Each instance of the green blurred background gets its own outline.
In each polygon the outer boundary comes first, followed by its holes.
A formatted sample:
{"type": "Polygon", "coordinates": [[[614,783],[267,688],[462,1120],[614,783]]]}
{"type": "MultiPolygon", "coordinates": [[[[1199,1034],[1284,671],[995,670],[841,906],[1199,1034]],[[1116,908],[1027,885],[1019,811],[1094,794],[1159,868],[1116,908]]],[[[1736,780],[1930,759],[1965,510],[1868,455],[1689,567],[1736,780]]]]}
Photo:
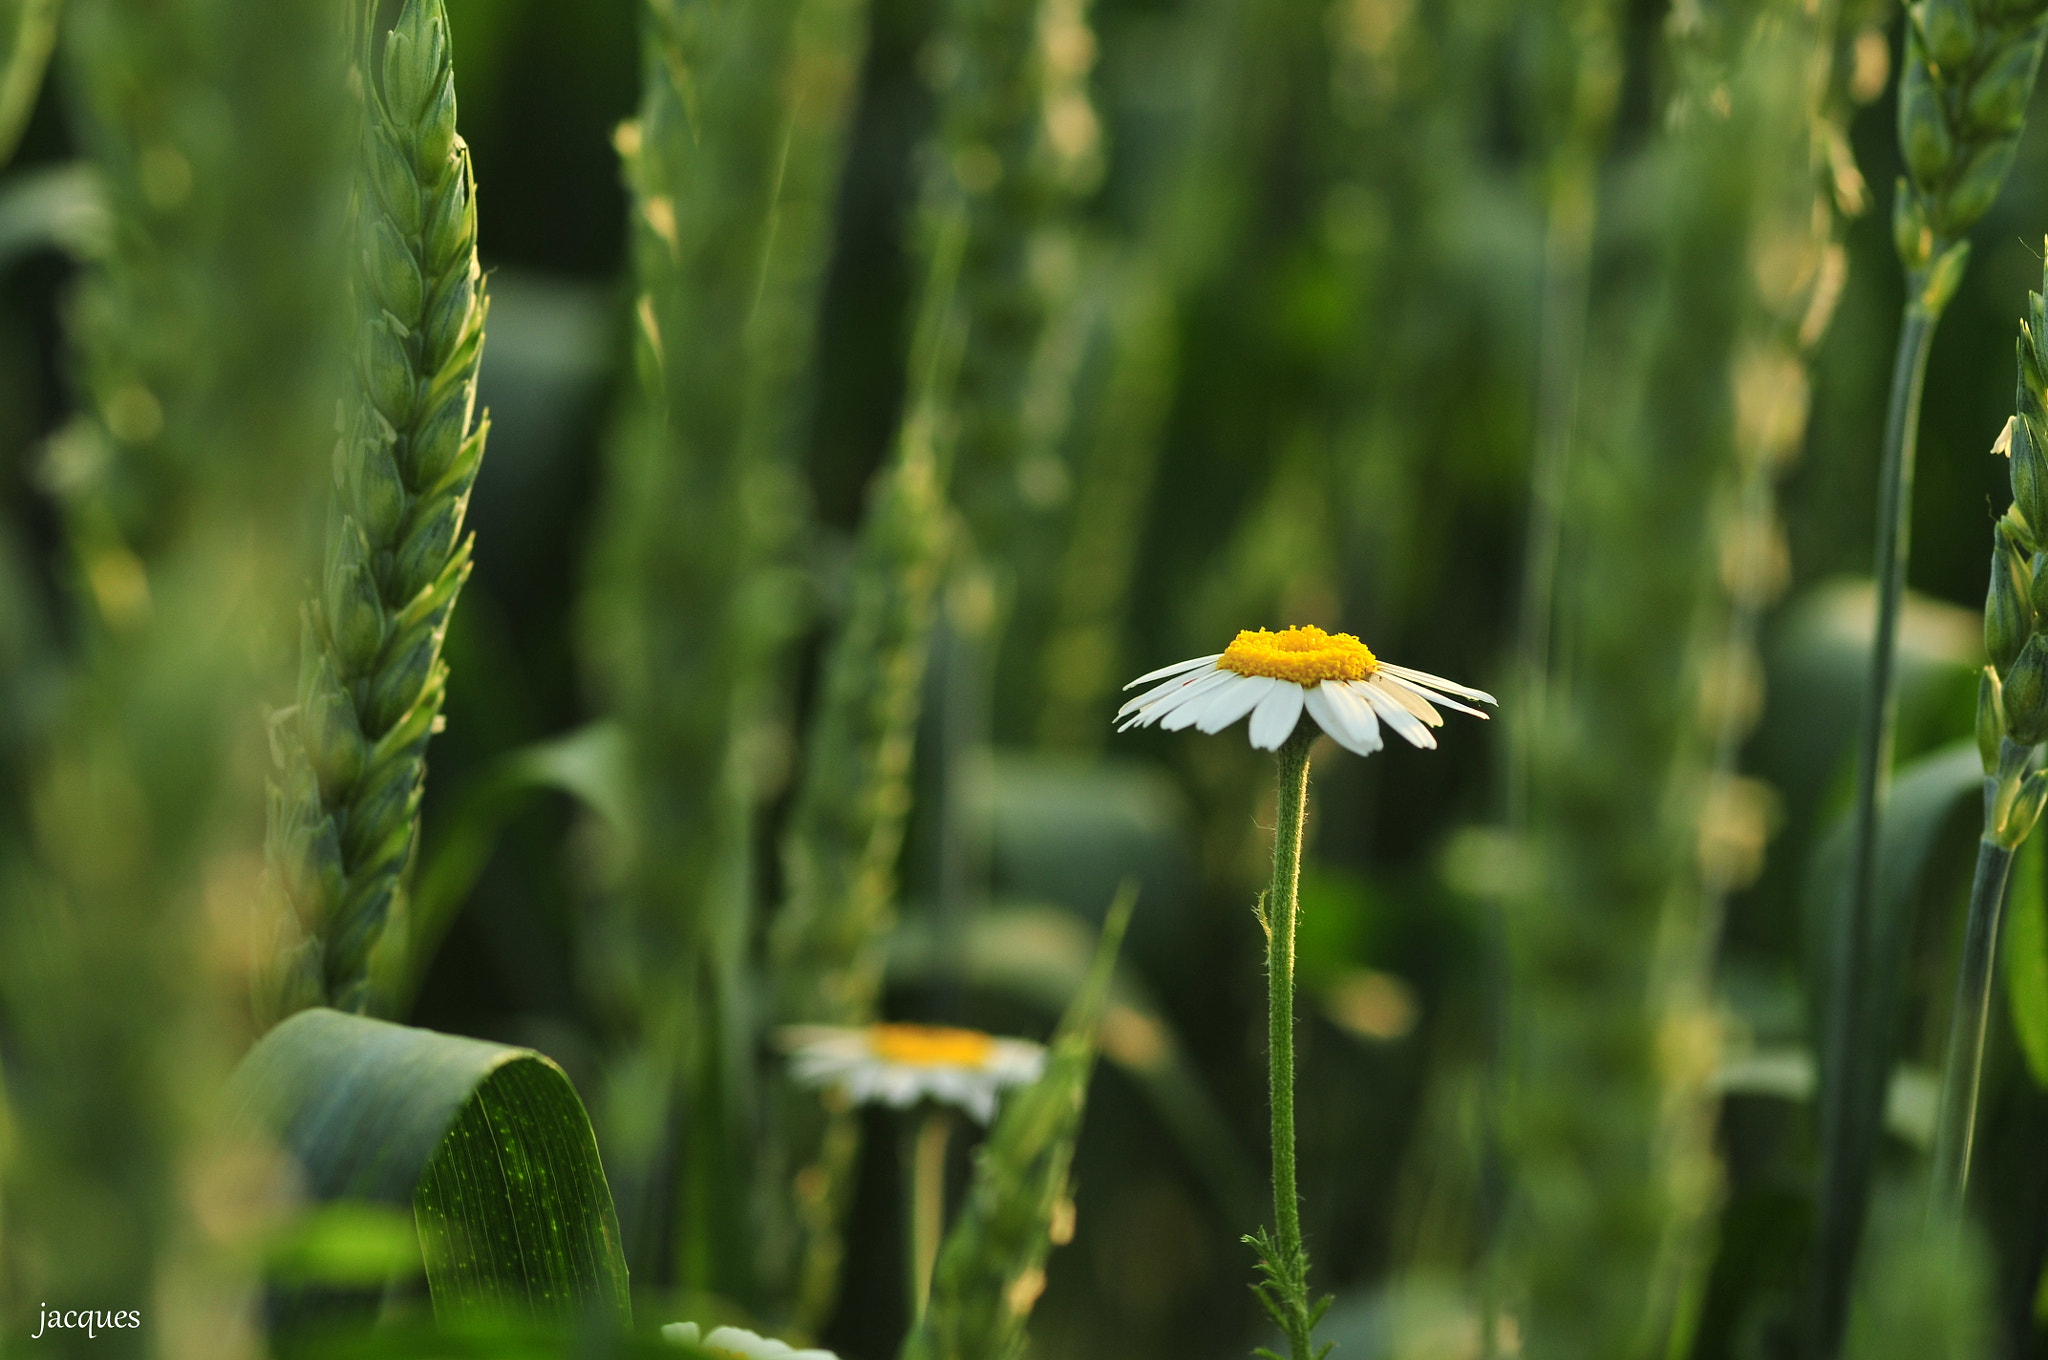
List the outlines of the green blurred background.
{"type": "MultiPolygon", "coordinates": [[[[907,937],[953,932],[955,965],[894,970],[890,1014],[1044,1035],[1055,1011],[1030,990],[1035,948],[1056,975],[1127,874],[1143,887],[1127,965],[1157,1008],[1110,1027],[1077,1164],[1078,1226],[1032,1323],[1038,1356],[1133,1357],[1238,1354],[1262,1336],[1237,1238],[1260,1221],[1265,1111],[1259,934],[1248,906],[1264,879],[1272,813],[1266,764],[1238,735],[1111,734],[1108,680],[1220,648],[1236,628],[1311,622],[1355,632],[1385,657],[1509,695],[1538,413],[1552,100],[1573,6],[1495,0],[1256,3],[1229,44],[1204,0],[1096,0],[1094,81],[1107,169],[1082,209],[1083,271],[1108,311],[1134,268],[1154,270],[1174,304],[1151,342],[1164,387],[1108,455],[1095,445],[1107,359],[1083,346],[1073,427],[1039,477],[1020,577],[1032,582],[1000,647],[975,650],[972,590],[952,591],[929,683],[903,889],[907,937]],[[959,936],[998,916],[1022,932],[985,973],[957,965],[959,936]],[[1108,564],[1070,581],[1054,568],[1086,525],[1108,564]],[[964,899],[941,889],[943,845],[963,842],[972,864],[964,899]]],[[[1306,1227],[1342,1356],[1478,1357],[1484,1339],[1466,1300],[1506,1201],[1483,1110],[1500,1017],[1502,912],[1473,830],[1502,822],[1508,731],[1454,720],[1439,751],[1319,757],[1303,900],[1302,1147],[1306,1227]]],[[[575,644],[601,468],[630,375],[626,202],[611,136],[638,104],[637,7],[627,0],[450,0],[465,136],[473,149],[493,301],[481,382],[494,433],[472,511],[478,564],[449,637],[448,731],[433,746],[421,863],[430,864],[505,756],[595,717],[575,644]]],[[[1898,165],[1885,61],[1897,59],[1892,9],[1847,5],[1832,37],[1848,142],[1874,205],[1843,223],[1847,284],[1816,351],[1804,448],[1779,487],[1791,576],[1761,622],[1765,703],[1740,765],[1772,790],[1763,864],[1731,895],[1713,983],[1733,1056],[1797,1052],[1813,1029],[1807,877],[1824,826],[1844,805],[1864,639],[1877,448],[1901,291],[1885,211],[1898,165]]],[[[891,445],[903,397],[918,166],[935,108],[921,71],[938,15],[934,0],[876,0],[834,233],[805,471],[816,520],[801,553],[821,604],[797,652],[794,712],[805,713],[869,479],[891,445]]],[[[1915,516],[1904,759],[1969,735],[1990,523],[2007,501],[2005,465],[1987,453],[2012,405],[2012,338],[2048,229],[2048,150],[2035,124],[1941,329],[1930,372],[1915,516]]],[[[520,802],[425,975],[409,1023],[538,1047],[590,1090],[597,1021],[577,959],[597,834],[586,809],[552,792],[520,802]]],[[[1813,1123],[1803,1099],[1731,1078],[1716,1142],[1727,1168],[1694,1356],[1786,1355],[1812,1212],[1813,1123]]],[[[1673,159],[1674,11],[1730,6],[1610,6],[1617,67],[1611,136],[1590,138],[1596,190],[1582,428],[1605,422],[1600,375],[1623,366],[1635,341],[1620,317],[1664,258],[1679,159],[1673,159]]],[[[59,323],[72,263],[31,231],[0,259],[0,371],[5,510],[26,536],[53,616],[61,593],[57,520],[33,473],[38,443],[70,409],[59,323]]],[[[2014,1355],[2048,1353],[2034,1303],[2048,1236],[2048,1101],[2029,1078],[2002,1006],[1995,1012],[1983,1183],[1994,1184],[2000,1330],[2014,1355]]],[[[871,1112],[840,1308],[822,1340],[853,1360],[889,1355],[901,1331],[899,1121],[871,1112]]],[[[1938,1053],[1974,816],[1963,799],[1926,878],[1903,1055],[1922,1074],[1938,1053]]],[[[47,90],[2,192],[70,159],[61,90],[47,90]]],[[[1605,513],[1593,490],[1566,498],[1565,557],[1605,513]]],[[[1639,418],[1654,471],[1660,411],[1687,403],[1653,384],[1639,418]]],[[[1910,1128],[1886,1146],[1887,1175],[1906,1177],[1916,1154],[1910,1128]]],[[[1578,581],[1579,607],[1598,612],[1603,581],[1578,581]]]]}

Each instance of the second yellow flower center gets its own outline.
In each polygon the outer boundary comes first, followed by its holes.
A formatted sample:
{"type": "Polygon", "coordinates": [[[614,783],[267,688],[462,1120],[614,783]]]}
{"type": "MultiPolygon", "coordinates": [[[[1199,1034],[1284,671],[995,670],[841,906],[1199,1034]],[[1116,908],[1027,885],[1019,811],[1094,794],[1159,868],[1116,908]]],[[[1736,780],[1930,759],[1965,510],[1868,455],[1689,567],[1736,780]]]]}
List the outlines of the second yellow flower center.
{"type": "Polygon", "coordinates": [[[869,1029],[869,1044],[877,1057],[888,1062],[921,1067],[952,1066],[977,1067],[984,1065],[994,1050],[994,1040],[984,1033],[963,1029],[902,1024],[878,1024],[869,1029]]]}
{"type": "Polygon", "coordinates": [[[1374,654],[1355,636],[1343,633],[1332,635],[1313,625],[1271,631],[1263,629],[1240,631],[1218,661],[1217,667],[1250,676],[1265,676],[1309,686],[1325,681],[1355,681],[1370,678],[1379,666],[1374,654]]]}

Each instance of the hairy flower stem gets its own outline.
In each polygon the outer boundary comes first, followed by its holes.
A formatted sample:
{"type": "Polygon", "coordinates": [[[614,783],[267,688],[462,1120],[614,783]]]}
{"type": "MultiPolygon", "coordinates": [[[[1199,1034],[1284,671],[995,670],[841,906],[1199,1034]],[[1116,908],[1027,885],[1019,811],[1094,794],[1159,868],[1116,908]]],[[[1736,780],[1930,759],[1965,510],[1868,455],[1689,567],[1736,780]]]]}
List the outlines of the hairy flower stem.
{"type": "Polygon", "coordinates": [[[1253,1288],[1288,1338],[1292,1360],[1316,1360],[1312,1331],[1321,1310],[1310,1303],[1307,1287],[1308,1263],[1299,1219],[1294,1098],[1294,961],[1301,848],[1313,728],[1303,722],[1277,753],[1278,793],[1272,883],[1261,905],[1261,923],[1267,935],[1269,995],[1269,1075],[1271,1110],[1271,1149],[1275,1218],[1275,1233],[1248,1240],[1260,1250],[1263,1279],[1253,1288]]]}
{"type": "Polygon", "coordinates": [[[1855,1247],[1863,1226],[1875,1144],[1848,1134],[1867,1120],[1859,1111],[1883,1099],[1887,1055],[1858,1037],[1870,1004],[1870,953],[1877,872],[1879,818],[1889,780],[1897,703],[1896,640],[1908,560],[1914,462],[1925,369],[1940,308],[1926,306],[1922,290],[1916,287],[1907,308],[1898,342],[1880,473],[1875,568],[1878,596],[1869,686],[1862,716],[1849,894],[1834,936],[1833,983],[1828,1004],[1821,1117],[1822,1158],[1815,1287],[1819,1355],[1831,1355],[1839,1344],[1855,1247]]]}
{"type": "Polygon", "coordinates": [[[911,1154],[909,1288],[912,1321],[922,1321],[928,1306],[932,1277],[944,1231],[945,1205],[945,1167],[952,1129],[951,1114],[936,1104],[926,1111],[916,1132],[911,1154]]]}
{"type": "Polygon", "coordinates": [[[1945,1063],[1931,1173],[1930,1214],[1938,1221],[1952,1221],[1960,1210],[1968,1179],[1997,940],[2005,891],[2015,850],[1987,837],[1981,841],[1972,886],[1945,1063]]]}

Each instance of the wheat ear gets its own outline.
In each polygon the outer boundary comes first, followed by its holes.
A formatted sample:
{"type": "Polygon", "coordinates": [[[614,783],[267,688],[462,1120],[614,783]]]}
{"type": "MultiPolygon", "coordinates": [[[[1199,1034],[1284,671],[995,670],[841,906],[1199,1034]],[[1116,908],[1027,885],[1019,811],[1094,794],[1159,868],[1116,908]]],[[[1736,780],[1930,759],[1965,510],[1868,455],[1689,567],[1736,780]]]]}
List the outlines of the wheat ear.
{"type": "Polygon", "coordinates": [[[1909,7],[1898,106],[1898,135],[1908,173],[1897,182],[1893,215],[1894,244],[1908,278],[1881,453],[1873,574],[1879,590],[1868,686],[1857,737],[1858,766],[1847,902],[1833,940],[1835,981],[1827,1000],[1825,1050],[1836,1070],[1822,1081],[1821,1251],[1812,1289],[1812,1353],[1822,1360],[1839,1354],[1848,1312],[1850,1274],[1862,1225],[1872,1153],[1847,1135],[1881,1103],[1883,1057],[1869,1041],[1863,1019],[1880,998],[1869,960],[1876,902],[1881,815],[1889,784],[1897,694],[1896,642],[1909,563],[1913,481],[1922,388],[1936,325],[1961,278],[1968,256],[1967,230],[1991,207],[2010,169],[2048,28],[2045,0],[1922,0],[1909,7]],[[1841,1065],[1869,1045],[1855,1072],[1841,1065]]]}
{"type": "Polygon", "coordinates": [[[1986,652],[1990,659],[1980,679],[1977,733],[1985,777],[1984,820],[1957,977],[1931,1170],[1934,1214],[1951,1219],[1960,1214],[1970,1169],[1992,981],[2004,894],[2014,856],[2037,821],[2048,794],[2048,773],[2038,769],[2040,744],[2048,738],[2048,639],[2040,630],[2039,608],[2048,602],[2048,559],[2035,526],[2048,524],[2048,347],[2048,303],[2035,292],[2017,344],[2017,408],[2000,441],[2009,456],[2013,504],[1997,524],[1984,617],[1986,652]]]}
{"type": "Polygon", "coordinates": [[[440,653],[450,613],[471,563],[463,522],[489,424],[472,420],[487,303],[476,256],[474,183],[468,150],[456,130],[456,102],[446,16],[441,0],[409,0],[383,45],[380,80],[366,80],[359,213],[357,385],[342,414],[323,581],[304,611],[297,703],[273,720],[272,743],[278,774],[271,796],[269,849],[273,874],[303,934],[280,980],[284,1011],[322,1002],[360,1012],[370,1001],[369,962],[390,918],[415,835],[428,740],[439,727],[447,672],[440,653]]]}

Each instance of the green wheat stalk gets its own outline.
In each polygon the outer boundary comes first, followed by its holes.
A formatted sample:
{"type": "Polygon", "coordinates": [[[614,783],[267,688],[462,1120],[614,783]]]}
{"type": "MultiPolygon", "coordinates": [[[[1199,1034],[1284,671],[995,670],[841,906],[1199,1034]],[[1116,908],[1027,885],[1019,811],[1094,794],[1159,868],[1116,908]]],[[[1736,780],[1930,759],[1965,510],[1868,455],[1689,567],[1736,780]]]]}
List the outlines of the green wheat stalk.
{"type": "Polygon", "coordinates": [[[1527,757],[1522,736],[1541,724],[1549,681],[1553,600],[1578,409],[1597,215],[1599,169],[1611,132],[1620,82],[1616,5],[1610,0],[1561,0],[1545,13],[1543,29],[1551,76],[1537,112],[1551,139],[1542,169],[1544,204],[1543,290],[1539,324],[1537,410],[1519,617],[1518,658],[1524,715],[1510,744],[1507,780],[1508,824],[1521,826],[1525,815],[1527,757]]]}
{"type": "MultiPolygon", "coordinates": [[[[1722,616],[1702,626],[1703,637],[1717,639],[1700,659],[1703,692],[1720,700],[1705,717],[1710,748],[1701,807],[1698,906],[1666,941],[1667,1015],[1707,1026],[1717,1004],[1709,991],[1729,897],[1758,874],[1772,793],[1740,773],[1740,752],[1762,712],[1758,636],[1764,612],[1789,583],[1789,555],[1777,513],[1776,484],[1800,453],[1810,404],[1809,358],[1827,330],[1845,280],[1846,252],[1836,238],[1840,218],[1863,211],[1862,182],[1846,152],[1846,94],[1834,59],[1844,25],[1840,7],[1832,2],[1777,16],[1780,37],[1748,55],[1752,87],[1761,96],[1760,122],[1782,134],[1761,142],[1751,162],[1757,185],[1751,230],[1751,311],[1734,341],[1729,375],[1734,469],[1712,527],[1722,616]]],[[[1712,1196],[1694,1193],[1691,1210],[1671,1216],[1660,1253],[1657,1311],[1672,1320],[1674,1345],[1689,1346],[1705,1292],[1711,1255],[1712,1196]]],[[[1694,1070],[1669,1083],[1663,1136],[1675,1183],[1715,1165],[1716,1101],[1694,1070]]]]}
{"type": "Polygon", "coordinates": [[[238,1302],[221,1311],[204,1299],[236,1297],[237,1265],[218,1275],[186,1189],[199,1179],[233,1195],[261,1192],[209,1149],[204,1116],[246,1030],[248,937],[260,862],[247,829],[261,801],[259,711],[285,640],[338,384],[343,273],[336,242],[347,183],[343,51],[333,6],[309,0],[248,7],[219,0],[72,0],[63,33],[63,82],[80,151],[90,160],[114,225],[66,309],[80,414],[49,446],[43,472],[61,503],[75,577],[76,642],[48,725],[7,773],[38,809],[32,842],[0,847],[0,987],[10,1019],[8,1066],[13,1137],[6,1187],[10,1264],[30,1264],[48,1297],[163,1299],[160,1322],[233,1348],[248,1343],[238,1302]]]}
{"type": "MultiPolygon", "coordinates": [[[[762,754],[778,745],[784,649],[802,624],[803,592],[795,560],[807,511],[799,473],[816,318],[848,112],[866,35],[864,0],[788,0],[716,6],[652,0],[643,5],[640,114],[617,138],[633,200],[640,380],[637,402],[611,452],[584,623],[594,682],[630,738],[633,824],[627,831],[623,879],[590,943],[594,987],[614,1031],[615,1076],[640,1085],[648,1060],[668,1073],[689,1125],[671,1203],[647,1203],[627,1228],[644,1255],[671,1239],[682,1280],[770,1307],[777,1251],[755,1214],[756,1133],[748,951],[755,932],[751,855],[757,805],[770,794],[762,754]],[[757,1241],[752,1253],[725,1249],[743,1237],[757,1241]]],[[[659,1148],[616,1157],[634,1193],[655,1194],[659,1148]]]]}
{"type": "Polygon", "coordinates": [[[1935,325],[1960,280],[1969,253],[1964,235],[1995,201],[2013,161],[2048,27],[2048,5],[2038,0],[1922,0],[1909,8],[1898,107],[1898,135],[1908,173],[1898,181],[1893,208],[1893,240],[1907,277],[1907,297],[1897,346],[1881,457],[1874,573],[1879,597],[1870,674],[1858,739],[1858,770],[1847,904],[1833,943],[1833,989],[1828,999],[1822,1091],[1819,1262],[1812,1284],[1812,1340],[1818,1360],[1830,1360],[1839,1350],[1853,1260],[1865,1215],[1874,1143],[1853,1133],[1870,1122],[1883,1097],[1885,1054],[1859,1036],[1856,1029],[1870,1006],[1868,948],[1876,889],[1879,826],[1890,769],[1896,704],[1896,647],[1899,610],[1906,579],[1920,401],[1935,325]]]}
{"type": "MultiPolygon", "coordinates": [[[[849,617],[828,658],[823,699],[806,748],[810,762],[782,849],[789,887],[770,942],[777,1015],[788,1021],[859,1025],[875,1018],[881,989],[884,940],[894,921],[895,871],[909,805],[913,742],[949,520],[928,440],[906,435],[904,453],[876,486],[858,544],[849,617]]],[[[784,1135],[799,1169],[791,1180],[798,1262],[793,1315],[806,1333],[822,1325],[836,1296],[841,1246],[838,1234],[859,1141],[851,1113],[821,1111],[814,1094],[790,1091],[783,1100],[784,1135]]]]}
{"type": "Polygon", "coordinates": [[[381,79],[365,79],[359,202],[357,389],[343,416],[321,591],[304,609],[297,703],[271,723],[276,777],[269,808],[271,872],[302,934],[280,969],[280,1011],[322,1003],[360,1012],[371,1003],[371,960],[392,916],[416,833],[428,740],[438,728],[447,683],[441,648],[450,615],[471,564],[463,523],[489,426],[473,417],[487,303],[477,258],[475,189],[469,154],[456,129],[456,100],[447,20],[443,0],[408,0],[382,48],[381,79]]]}
{"type": "Polygon", "coordinates": [[[960,800],[972,748],[987,741],[997,708],[991,702],[992,677],[1010,672],[1000,656],[1005,640],[1028,645],[1011,627],[1021,596],[1037,603],[1053,562],[1040,546],[1052,539],[1068,473],[1060,450],[1087,307],[1075,297],[1081,270],[1074,209],[1101,172],[1100,134],[1086,85],[1095,49],[1086,0],[948,0],[929,64],[940,103],[934,153],[945,165],[935,180],[965,222],[955,301],[968,342],[961,353],[948,405],[951,497],[968,532],[951,569],[961,589],[950,594],[935,699],[936,754],[930,838],[934,845],[934,903],[945,931],[972,890],[976,847],[960,800]]]}
{"type": "Polygon", "coordinates": [[[1586,367],[1596,381],[1570,574],[1561,580],[1559,624],[1573,640],[1572,669],[1542,727],[1529,734],[1529,872],[1508,905],[1512,992],[1503,1137],[1514,1164],[1515,1196],[1500,1246],[1501,1299],[1533,1354],[1614,1357],[1686,1352],[1700,1237],[1719,1193],[1708,1092],[1719,1042],[1711,974],[1716,920],[1704,876],[1728,871],[1700,854],[1704,833],[1728,813],[1708,793],[1722,722],[1702,722],[1702,700],[1719,690],[1732,604],[1716,570],[1744,460],[1786,452],[1783,433],[1766,446],[1746,426],[1743,389],[1757,338],[1794,299],[1756,296],[1756,257],[1795,210],[1811,210],[1809,91],[1835,33],[1795,0],[1706,16],[1669,36],[1680,82],[1664,142],[1661,260],[1645,291],[1615,298],[1633,314],[1611,332],[1625,357],[1586,367]]]}
{"type": "Polygon", "coordinates": [[[976,1156],[971,1188],[937,1261],[928,1309],[901,1346],[900,1360],[1016,1360],[1027,1348],[1026,1321],[1045,1283],[1044,1263],[1051,1247],[1071,1237],[1070,1170],[1097,1052],[1096,1037],[1107,1000],[1116,957],[1135,905],[1135,892],[1127,885],[1110,909],[1089,975],[1069,1006],[1051,1043],[1046,1070],[1037,1082],[1008,1096],[996,1124],[976,1156]]]}
{"type": "Polygon", "coordinates": [[[949,0],[935,48],[940,111],[937,150],[949,163],[944,179],[967,223],[956,300],[972,340],[959,361],[953,396],[954,497],[984,559],[997,565],[1014,559],[1030,515],[1027,457],[1050,457],[1043,431],[1034,438],[1028,407],[1050,321],[1069,303],[1078,277],[1070,219],[1077,201],[1093,186],[1101,171],[1100,135],[1086,85],[1095,47],[1085,0],[949,0]]]}
{"type": "MultiPolygon", "coordinates": [[[[827,653],[823,696],[808,739],[809,759],[782,849],[789,890],[770,934],[777,1016],[784,1022],[866,1023],[877,1017],[885,938],[894,923],[895,872],[911,798],[911,764],[941,579],[956,534],[945,492],[949,400],[965,333],[955,301],[967,219],[940,184],[927,189],[926,266],[911,353],[910,388],[892,459],[877,475],[857,542],[850,612],[827,653]]],[[[860,1141],[849,1114],[821,1111],[812,1093],[785,1088],[780,1106],[784,1156],[798,1168],[789,1180],[796,1253],[795,1319],[800,1330],[813,1331],[826,1320],[836,1292],[842,1244],[839,1233],[860,1141]]]]}
{"type": "MultiPolygon", "coordinates": [[[[789,891],[770,933],[780,1020],[863,1024],[877,1014],[882,939],[894,921],[895,868],[909,805],[910,765],[942,574],[958,545],[947,494],[955,469],[972,481],[991,537],[1007,534],[1033,358],[1050,308],[1028,265],[1033,240],[1089,171],[1094,124],[1079,82],[1086,72],[1084,11],[1071,0],[958,0],[946,10],[933,61],[942,72],[935,163],[923,187],[920,215],[922,261],[908,391],[894,452],[872,487],[857,546],[851,609],[827,656],[823,697],[809,737],[805,773],[783,849],[789,891]],[[1084,122],[1087,137],[1055,132],[1062,118],[1084,122]]],[[[822,1323],[833,1298],[841,1249],[838,1226],[859,1141],[848,1117],[821,1112],[810,1094],[786,1090],[779,1104],[796,1246],[796,1326],[808,1332],[822,1323]]]]}
{"type": "Polygon", "coordinates": [[[1175,311],[1160,270],[1131,250],[1104,269],[1111,294],[1102,324],[1100,391],[1077,421],[1080,445],[1071,516],[1036,669],[1040,706],[1035,737],[1040,746],[1086,751],[1098,748],[1110,730],[1100,720],[1104,699],[1115,690],[1120,656],[1119,634],[1142,539],[1141,527],[1159,459],[1159,447],[1173,388],[1175,311]]]}

